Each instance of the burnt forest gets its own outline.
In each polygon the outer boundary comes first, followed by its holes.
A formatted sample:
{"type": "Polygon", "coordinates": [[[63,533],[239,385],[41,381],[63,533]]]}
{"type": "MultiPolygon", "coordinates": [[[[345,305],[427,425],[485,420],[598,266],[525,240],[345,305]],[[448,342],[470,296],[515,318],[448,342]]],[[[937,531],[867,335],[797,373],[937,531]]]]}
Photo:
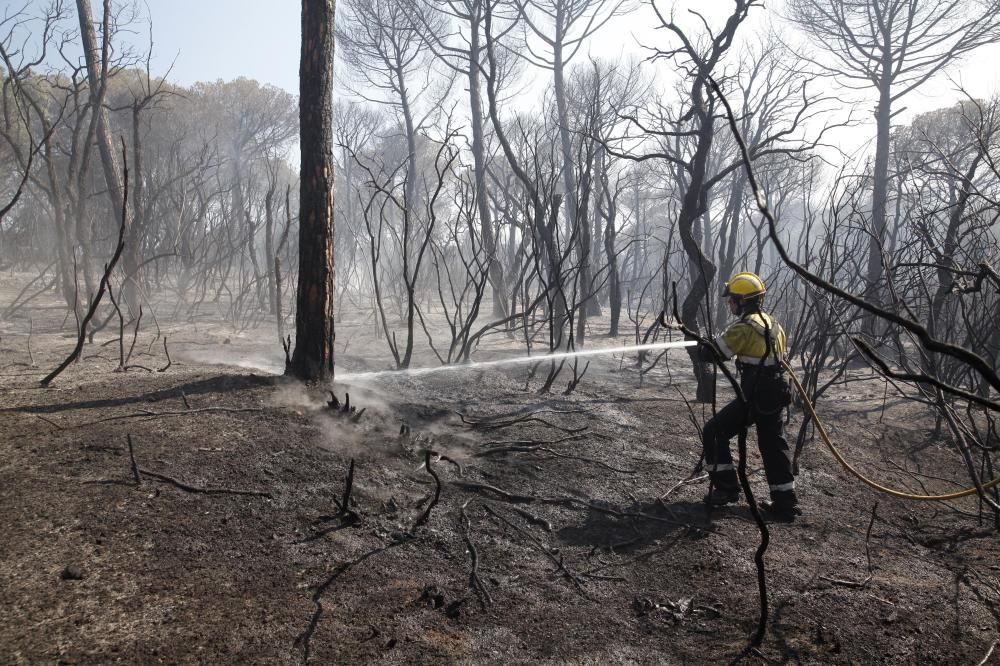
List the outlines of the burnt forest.
{"type": "Polygon", "coordinates": [[[1000,0],[333,0],[269,1],[0,0],[0,664],[1000,664],[1000,329],[1000,0]],[[271,37],[249,32],[256,15],[271,37]]]}

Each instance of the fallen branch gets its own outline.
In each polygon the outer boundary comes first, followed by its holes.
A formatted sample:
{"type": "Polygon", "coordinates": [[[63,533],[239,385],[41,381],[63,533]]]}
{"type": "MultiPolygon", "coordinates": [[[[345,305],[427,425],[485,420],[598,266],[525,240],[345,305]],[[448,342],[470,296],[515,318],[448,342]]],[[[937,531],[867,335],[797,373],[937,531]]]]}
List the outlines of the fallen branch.
{"type": "Polygon", "coordinates": [[[476,457],[484,457],[510,451],[511,452],[523,452],[529,450],[533,450],[543,446],[578,440],[586,437],[591,433],[571,435],[553,440],[540,441],[530,440],[519,440],[486,442],[486,445],[493,447],[474,455],[476,457]]]}
{"type": "Polygon", "coordinates": [[[553,530],[551,523],[547,520],[536,515],[520,507],[512,506],[511,509],[523,517],[530,523],[537,525],[550,534],[553,530]]]}
{"type": "Polygon", "coordinates": [[[556,565],[557,571],[570,581],[581,595],[589,599],[590,597],[584,589],[580,578],[566,567],[561,556],[557,558],[553,553],[553,549],[547,547],[533,535],[515,524],[488,505],[484,504],[484,509],[505,524],[527,538],[534,545],[551,561],[556,565]]]}
{"type": "Polygon", "coordinates": [[[312,600],[316,606],[315,610],[305,631],[296,638],[294,645],[302,648],[304,664],[308,662],[310,654],[310,641],[315,631],[323,612],[322,597],[326,592],[339,577],[359,564],[374,556],[409,541],[413,538],[409,535],[403,535],[390,543],[365,553],[354,560],[343,564],[336,568],[333,572],[324,582],[317,586],[312,596],[312,600]]]}
{"type": "Polygon", "coordinates": [[[523,425],[530,422],[535,422],[551,428],[556,429],[568,434],[579,433],[587,430],[588,426],[584,426],[577,428],[566,428],[537,417],[531,416],[518,417],[518,418],[500,421],[482,421],[470,420],[464,415],[459,412],[456,412],[460,417],[463,423],[472,427],[480,428],[484,430],[496,430],[517,425],[523,425]]]}
{"type": "Polygon", "coordinates": [[[488,606],[492,605],[493,601],[491,596],[479,577],[478,573],[479,555],[475,545],[471,537],[471,522],[466,512],[466,508],[470,502],[467,502],[460,507],[460,522],[463,533],[463,537],[467,545],[471,561],[471,567],[469,581],[470,586],[476,594],[479,600],[481,608],[485,611],[488,606]]]}
{"type": "Polygon", "coordinates": [[[546,447],[540,447],[537,451],[545,452],[555,457],[566,459],[571,459],[594,464],[613,472],[628,474],[635,474],[637,470],[632,470],[617,468],[610,465],[599,460],[583,456],[561,453],[550,448],[546,447]]]}
{"type": "Polygon", "coordinates": [[[147,410],[131,414],[107,417],[87,422],[65,426],[60,426],[36,414],[40,418],[58,427],[60,429],[79,428],[112,421],[123,420],[134,418],[155,418],[175,416],[183,416],[202,413],[210,413],[214,412],[227,413],[238,413],[259,412],[264,410],[261,408],[238,408],[216,407],[206,407],[208,408],[191,409],[183,411],[177,411],[155,412],[147,410]]]}
{"type": "Polygon", "coordinates": [[[1000,639],[998,639],[993,641],[986,654],[982,660],[978,662],[977,666],[985,666],[989,661],[992,654],[1000,642],[1000,639]]]}
{"type": "Polygon", "coordinates": [[[467,482],[451,482],[458,487],[467,490],[492,493],[505,501],[513,503],[533,503],[559,505],[582,508],[621,518],[639,518],[694,530],[711,531],[705,528],[654,515],[641,511],[623,511],[604,506],[592,500],[585,500],[573,497],[543,497],[513,493],[497,487],[487,484],[467,482]]]}
{"type": "Polygon", "coordinates": [[[825,576],[820,576],[820,578],[835,585],[852,588],[865,589],[873,579],[873,567],[870,549],[870,539],[872,530],[876,517],[878,502],[873,505],[870,521],[866,532],[865,541],[865,550],[867,562],[867,575],[862,581],[856,581],[832,578],[825,576]]]}
{"type": "Polygon", "coordinates": [[[272,498],[271,494],[266,492],[223,488],[203,488],[189,485],[171,477],[147,470],[141,468],[137,468],[139,473],[169,484],[187,492],[213,495],[222,494],[229,494],[272,498]]]}

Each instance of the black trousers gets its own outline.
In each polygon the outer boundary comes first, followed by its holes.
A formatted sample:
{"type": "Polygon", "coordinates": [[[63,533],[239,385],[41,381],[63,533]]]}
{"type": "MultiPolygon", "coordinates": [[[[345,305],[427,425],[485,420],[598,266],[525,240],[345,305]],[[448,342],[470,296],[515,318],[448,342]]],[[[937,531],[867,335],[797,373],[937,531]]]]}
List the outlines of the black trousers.
{"type": "Polygon", "coordinates": [[[758,443],[772,499],[794,500],[794,479],[792,463],[792,454],[784,435],[782,415],[785,409],[769,414],[760,413],[752,407],[748,412],[746,404],[738,399],[725,406],[705,424],[703,431],[703,442],[705,463],[714,487],[726,491],[739,491],[738,479],[730,448],[730,440],[739,433],[745,419],[749,418],[747,425],[756,425],[758,443]]]}

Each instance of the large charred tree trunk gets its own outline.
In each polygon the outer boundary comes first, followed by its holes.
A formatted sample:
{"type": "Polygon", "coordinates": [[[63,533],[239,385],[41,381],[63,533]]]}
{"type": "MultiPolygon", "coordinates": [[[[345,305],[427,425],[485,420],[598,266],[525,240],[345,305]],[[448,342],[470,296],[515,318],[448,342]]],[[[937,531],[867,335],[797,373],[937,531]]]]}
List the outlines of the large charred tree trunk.
{"type": "Polygon", "coordinates": [[[296,321],[296,340],[289,373],[303,380],[332,380],[334,375],[334,265],[333,242],[334,174],[332,154],[333,136],[333,111],[332,107],[335,0],[302,0],[302,39],[300,69],[300,142],[301,149],[300,192],[299,268],[296,321]]]}
{"type": "Polygon", "coordinates": [[[889,178],[889,159],[891,135],[891,93],[889,81],[883,81],[880,86],[880,98],[876,110],[876,143],[872,179],[872,211],[871,224],[873,233],[869,246],[867,266],[867,276],[869,298],[878,302],[881,290],[879,286],[883,271],[883,244],[886,239],[889,178]]]}
{"type": "MultiPolygon", "coordinates": [[[[695,85],[693,99],[696,116],[700,124],[697,134],[697,146],[690,165],[690,182],[684,195],[678,218],[678,229],[683,249],[687,255],[690,289],[681,306],[680,312],[683,324],[692,330],[700,331],[698,312],[708,295],[708,287],[714,282],[716,267],[708,256],[702,251],[697,222],[707,209],[708,194],[705,184],[711,147],[714,139],[713,104],[701,96],[706,93],[700,82],[695,85]]],[[[697,399],[701,402],[712,402],[714,385],[710,366],[700,359],[692,347],[689,352],[697,382],[697,399]]],[[[669,257],[664,255],[664,296],[670,293],[666,284],[669,274],[667,267],[669,257]]]]}

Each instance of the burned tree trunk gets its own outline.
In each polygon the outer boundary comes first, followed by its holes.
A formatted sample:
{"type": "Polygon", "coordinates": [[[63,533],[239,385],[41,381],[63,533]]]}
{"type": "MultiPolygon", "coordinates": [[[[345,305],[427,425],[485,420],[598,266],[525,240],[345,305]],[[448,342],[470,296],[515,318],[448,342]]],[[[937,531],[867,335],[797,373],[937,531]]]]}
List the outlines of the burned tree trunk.
{"type": "Polygon", "coordinates": [[[302,0],[302,39],[300,69],[300,144],[301,148],[300,177],[299,275],[298,279],[295,346],[289,371],[293,376],[306,380],[332,379],[334,374],[334,266],[333,243],[334,176],[332,155],[333,135],[333,110],[332,106],[335,0],[302,0]]]}
{"type": "MultiPolygon", "coordinates": [[[[107,86],[110,19],[110,0],[104,0],[103,33],[102,47],[99,51],[91,9],[90,0],[76,0],[77,7],[86,64],[92,113],[97,116],[96,138],[113,211],[123,210],[124,186],[116,153],[113,146],[107,111],[104,107],[104,99],[107,86]]],[[[130,211],[126,211],[125,226],[125,249],[123,257],[123,268],[126,275],[131,276],[124,286],[125,299],[131,310],[138,307],[137,285],[140,262],[138,245],[130,211]]]]}

